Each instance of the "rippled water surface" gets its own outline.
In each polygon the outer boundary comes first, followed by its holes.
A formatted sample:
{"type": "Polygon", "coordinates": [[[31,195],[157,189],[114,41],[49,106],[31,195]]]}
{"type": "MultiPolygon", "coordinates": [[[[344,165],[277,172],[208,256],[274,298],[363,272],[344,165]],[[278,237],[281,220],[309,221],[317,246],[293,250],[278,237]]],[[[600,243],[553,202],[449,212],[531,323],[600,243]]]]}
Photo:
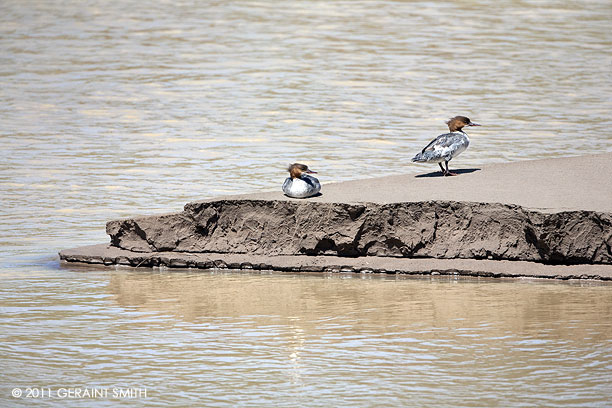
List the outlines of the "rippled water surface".
{"type": "MultiPolygon", "coordinates": [[[[27,280],[19,273],[3,273],[0,289],[3,313],[0,323],[0,346],[2,350],[2,396],[12,403],[28,405],[33,400],[7,398],[13,387],[114,387],[118,386],[147,387],[147,397],[133,401],[149,405],[206,406],[389,406],[532,406],[606,406],[611,395],[612,309],[610,285],[437,279],[408,279],[343,275],[300,275],[221,273],[174,271],[137,272],[126,269],[89,270],[72,266],[58,271],[31,272],[27,280]]],[[[47,404],[72,402],[81,407],[84,401],[46,398],[35,402],[47,404]]],[[[99,405],[118,403],[115,398],[88,400],[99,405]]]]}
{"type": "MultiPolygon", "coordinates": [[[[319,276],[223,274],[58,267],[57,250],[107,241],[103,225],[111,218],[181,210],[185,202],[223,194],[279,189],[288,162],[303,161],[319,172],[322,183],[366,177],[433,170],[408,161],[431,138],[445,131],[444,119],[460,113],[485,126],[470,131],[472,145],[453,165],[460,168],[490,163],[611,151],[612,4],[608,1],[319,1],[43,1],[1,0],[0,5],[0,306],[0,405],[29,405],[33,402],[9,397],[12,387],[72,387],[122,385],[148,387],[147,404],[205,405],[316,406],[604,406],[612,396],[610,374],[612,299],[609,285],[429,280],[319,276]]],[[[114,405],[117,401],[97,399],[86,404],[114,405]]],[[[35,401],[62,405],[67,401],[35,401]]]]}

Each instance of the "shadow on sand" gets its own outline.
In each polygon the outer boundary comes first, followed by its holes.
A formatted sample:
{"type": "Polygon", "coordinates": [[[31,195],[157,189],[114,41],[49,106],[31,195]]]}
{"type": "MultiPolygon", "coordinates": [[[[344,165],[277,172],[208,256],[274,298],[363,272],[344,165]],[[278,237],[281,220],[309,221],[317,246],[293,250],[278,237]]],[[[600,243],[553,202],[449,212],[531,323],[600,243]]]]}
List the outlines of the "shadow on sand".
{"type": "MultiPolygon", "coordinates": [[[[479,168],[470,168],[468,169],[453,169],[449,170],[453,173],[455,173],[458,175],[470,173],[482,170],[479,168]]],[[[429,173],[416,175],[415,178],[434,177],[444,177],[442,172],[440,170],[432,172],[429,173]]]]}
{"type": "Polygon", "coordinates": [[[305,199],[315,197],[319,197],[323,195],[323,194],[319,192],[311,196],[302,198],[292,197],[286,194],[284,194],[285,197],[301,199],[305,199]]]}

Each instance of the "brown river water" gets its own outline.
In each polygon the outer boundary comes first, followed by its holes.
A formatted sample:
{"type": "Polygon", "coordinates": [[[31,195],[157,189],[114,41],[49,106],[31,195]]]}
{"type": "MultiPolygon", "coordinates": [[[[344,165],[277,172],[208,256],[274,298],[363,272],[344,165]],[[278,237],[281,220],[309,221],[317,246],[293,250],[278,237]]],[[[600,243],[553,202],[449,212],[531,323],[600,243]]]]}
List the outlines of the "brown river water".
{"type": "Polygon", "coordinates": [[[457,169],[489,163],[612,152],[612,3],[608,1],[264,1],[109,1],[1,0],[0,5],[0,277],[0,406],[232,406],[329,407],[610,406],[612,391],[612,286],[596,282],[562,282],[349,275],[308,275],[152,269],[94,268],[60,265],[56,253],[60,249],[108,241],[103,224],[113,218],[178,211],[187,202],[226,194],[280,189],[288,162],[302,161],[318,172],[322,184],[359,178],[434,170],[436,166],[411,164],[409,159],[433,137],[444,132],[447,118],[461,113],[484,126],[470,129],[471,147],[451,164],[457,169]]]}

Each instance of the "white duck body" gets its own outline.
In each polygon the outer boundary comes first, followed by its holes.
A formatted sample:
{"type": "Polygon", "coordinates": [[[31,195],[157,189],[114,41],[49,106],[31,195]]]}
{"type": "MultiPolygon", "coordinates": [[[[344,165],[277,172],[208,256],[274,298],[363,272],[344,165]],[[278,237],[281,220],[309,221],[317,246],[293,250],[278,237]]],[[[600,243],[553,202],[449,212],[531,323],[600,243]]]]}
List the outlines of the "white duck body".
{"type": "Polygon", "coordinates": [[[419,153],[411,160],[415,162],[437,162],[435,163],[447,162],[460,154],[468,148],[470,141],[468,135],[461,131],[456,131],[440,135],[433,140],[419,153]]]}
{"type": "Polygon", "coordinates": [[[306,174],[302,174],[299,178],[294,178],[288,177],[283,184],[282,190],[287,196],[295,198],[306,198],[318,194],[321,189],[321,186],[318,179],[306,174]]]}

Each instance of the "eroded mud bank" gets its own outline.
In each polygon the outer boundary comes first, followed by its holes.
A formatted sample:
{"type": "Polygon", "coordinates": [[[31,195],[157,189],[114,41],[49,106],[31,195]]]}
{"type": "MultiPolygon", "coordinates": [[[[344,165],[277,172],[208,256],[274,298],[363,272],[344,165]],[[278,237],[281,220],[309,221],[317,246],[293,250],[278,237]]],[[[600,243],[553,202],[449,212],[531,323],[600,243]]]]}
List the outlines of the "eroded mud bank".
{"type": "Polygon", "coordinates": [[[566,264],[612,264],[612,214],[590,211],[571,211],[543,213],[507,204],[442,201],[408,202],[383,204],[371,203],[358,204],[267,200],[218,200],[189,203],[180,213],[110,221],[106,228],[113,246],[135,252],[176,252],[272,255],[329,255],[347,257],[410,257],[511,260],[566,264]]]}

